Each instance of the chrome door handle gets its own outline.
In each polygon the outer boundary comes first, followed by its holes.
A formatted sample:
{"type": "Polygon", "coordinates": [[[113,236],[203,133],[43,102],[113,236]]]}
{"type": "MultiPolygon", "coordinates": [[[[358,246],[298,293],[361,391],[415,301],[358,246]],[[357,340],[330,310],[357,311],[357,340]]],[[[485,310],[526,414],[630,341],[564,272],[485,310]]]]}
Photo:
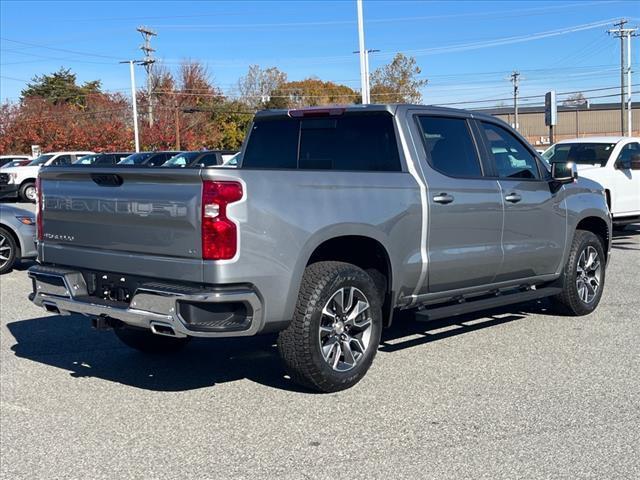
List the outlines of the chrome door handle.
{"type": "Polygon", "coordinates": [[[505,200],[512,203],[517,203],[522,200],[522,197],[519,195],[515,193],[512,193],[505,196],[505,200]]]}
{"type": "Polygon", "coordinates": [[[446,193],[441,193],[439,194],[434,196],[433,199],[434,202],[442,204],[448,204],[453,202],[454,201],[454,197],[446,193]]]}

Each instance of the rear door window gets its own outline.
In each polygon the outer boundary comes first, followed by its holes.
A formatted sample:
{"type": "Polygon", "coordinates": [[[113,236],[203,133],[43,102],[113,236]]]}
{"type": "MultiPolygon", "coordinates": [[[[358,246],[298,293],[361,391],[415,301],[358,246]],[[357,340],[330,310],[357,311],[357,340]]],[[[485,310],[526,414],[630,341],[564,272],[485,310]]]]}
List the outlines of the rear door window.
{"type": "Polygon", "coordinates": [[[428,160],[433,168],[450,177],[482,177],[482,171],[476,148],[466,119],[462,118],[430,116],[418,116],[428,160]]]}
{"type": "Polygon", "coordinates": [[[488,150],[494,161],[498,174],[500,178],[529,179],[540,179],[540,174],[536,158],[524,144],[514,135],[503,127],[492,123],[484,122],[480,122],[481,129],[483,133],[488,150]]]}

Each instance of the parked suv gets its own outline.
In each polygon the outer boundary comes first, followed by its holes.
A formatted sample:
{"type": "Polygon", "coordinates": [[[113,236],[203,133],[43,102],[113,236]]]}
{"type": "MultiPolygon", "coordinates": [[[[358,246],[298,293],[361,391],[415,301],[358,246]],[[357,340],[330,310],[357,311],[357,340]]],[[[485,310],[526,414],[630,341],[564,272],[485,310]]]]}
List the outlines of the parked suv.
{"type": "Polygon", "coordinates": [[[588,137],[561,141],[549,148],[543,155],[550,163],[571,161],[577,164],[579,174],[583,177],[591,179],[604,186],[607,197],[607,202],[612,214],[614,226],[623,226],[631,223],[640,222],[640,138],[634,137],[588,137]]]}
{"type": "Polygon", "coordinates": [[[3,178],[0,178],[0,190],[3,196],[15,198],[18,197],[23,201],[35,203],[36,199],[36,180],[40,169],[44,166],[54,166],[69,165],[79,158],[86,155],[94,153],[89,151],[68,151],[66,152],[52,152],[43,154],[38,157],[25,166],[6,168],[2,169],[2,174],[6,174],[6,183],[3,183],[3,178]]]}
{"type": "Polygon", "coordinates": [[[585,315],[597,308],[605,283],[605,267],[610,253],[611,221],[602,186],[588,179],[579,179],[572,163],[556,162],[549,170],[533,148],[504,122],[485,115],[458,110],[412,105],[362,105],[340,108],[265,111],[256,115],[236,168],[159,170],[140,168],[114,168],[89,177],[81,168],[46,169],[41,175],[38,248],[40,264],[28,270],[34,285],[31,301],[53,313],[85,313],[97,328],[112,328],[125,344],[145,352],[171,351],[184,347],[191,337],[227,337],[279,332],[278,348],[292,380],[325,393],[351,387],[365,375],[376,353],[383,328],[392,322],[394,310],[419,309],[422,319],[440,318],[545,297],[570,315],[585,315]]]}

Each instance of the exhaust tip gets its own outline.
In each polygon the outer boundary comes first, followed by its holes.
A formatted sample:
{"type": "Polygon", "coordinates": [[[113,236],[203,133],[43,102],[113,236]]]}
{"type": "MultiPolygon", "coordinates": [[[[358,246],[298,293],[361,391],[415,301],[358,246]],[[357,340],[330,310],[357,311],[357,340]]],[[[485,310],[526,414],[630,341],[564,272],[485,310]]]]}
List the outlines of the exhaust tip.
{"type": "Polygon", "coordinates": [[[169,325],[155,322],[151,322],[150,327],[151,331],[155,334],[160,335],[175,337],[177,336],[173,328],[169,325]]]}
{"type": "Polygon", "coordinates": [[[57,306],[56,305],[44,302],[43,301],[43,306],[47,312],[58,314],[60,314],[60,312],[57,306]]]}

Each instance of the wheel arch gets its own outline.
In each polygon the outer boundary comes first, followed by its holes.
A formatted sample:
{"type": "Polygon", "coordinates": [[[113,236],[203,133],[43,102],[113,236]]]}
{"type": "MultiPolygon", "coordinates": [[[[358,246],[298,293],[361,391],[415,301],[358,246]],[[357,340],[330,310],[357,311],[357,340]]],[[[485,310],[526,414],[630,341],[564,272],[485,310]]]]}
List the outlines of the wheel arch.
{"type": "Polygon", "coordinates": [[[340,232],[329,232],[316,236],[314,242],[309,242],[303,250],[293,282],[292,295],[295,300],[299,290],[305,268],[314,263],[327,260],[340,261],[353,264],[368,272],[371,276],[383,295],[383,315],[385,327],[390,325],[395,302],[393,266],[392,257],[385,240],[378,230],[366,228],[362,229],[355,228],[340,232]]]}
{"type": "Polygon", "coordinates": [[[33,183],[35,184],[37,179],[32,177],[30,177],[21,181],[19,189],[20,188],[22,188],[25,184],[29,183],[33,183]]]}
{"type": "Polygon", "coordinates": [[[576,225],[576,230],[589,231],[597,236],[601,240],[605,256],[608,259],[611,242],[611,231],[610,224],[600,217],[598,216],[586,216],[580,219],[576,225]]]}

